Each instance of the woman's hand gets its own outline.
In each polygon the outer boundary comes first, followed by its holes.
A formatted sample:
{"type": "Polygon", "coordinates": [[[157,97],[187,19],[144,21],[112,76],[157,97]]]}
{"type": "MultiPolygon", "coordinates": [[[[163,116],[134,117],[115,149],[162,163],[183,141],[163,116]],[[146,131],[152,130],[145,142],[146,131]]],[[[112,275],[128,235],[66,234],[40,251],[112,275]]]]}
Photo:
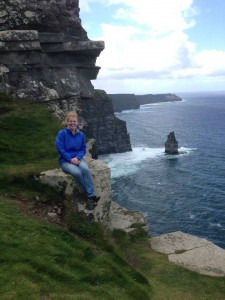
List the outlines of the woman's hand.
{"type": "Polygon", "coordinates": [[[80,163],[80,160],[76,157],[71,159],[71,163],[77,165],[80,163]]]}

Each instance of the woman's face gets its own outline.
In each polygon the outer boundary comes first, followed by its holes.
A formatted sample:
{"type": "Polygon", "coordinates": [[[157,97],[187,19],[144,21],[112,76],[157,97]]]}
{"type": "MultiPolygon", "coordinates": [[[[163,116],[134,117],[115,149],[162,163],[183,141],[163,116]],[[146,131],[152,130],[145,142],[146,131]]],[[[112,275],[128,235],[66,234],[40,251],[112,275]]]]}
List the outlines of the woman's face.
{"type": "Polygon", "coordinates": [[[75,131],[77,127],[78,123],[78,122],[77,118],[73,117],[72,117],[68,119],[67,122],[68,127],[73,131],[75,131]]]}

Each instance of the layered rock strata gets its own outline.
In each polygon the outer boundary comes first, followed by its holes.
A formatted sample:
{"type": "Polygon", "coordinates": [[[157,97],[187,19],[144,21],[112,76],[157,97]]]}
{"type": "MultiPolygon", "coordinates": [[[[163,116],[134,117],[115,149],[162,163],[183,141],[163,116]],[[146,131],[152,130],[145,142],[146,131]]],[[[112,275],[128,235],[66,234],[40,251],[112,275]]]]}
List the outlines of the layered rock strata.
{"type": "Polygon", "coordinates": [[[105,108],[102,112],[102,107],[103,99],[98,98],[90,81],[96,79],[100,68],[96,66],[96,59],[104,48],[104,41],[92,41],[88,39],[86,31],[82,27],[79,15],[79,0],[53,0],[49,1],[43,0],[11,0],[9,1],[0,1],[0,92],[6,92],[16,99],[27,99],[34,102],[47,103],[58,118],[62,119],[68,111],[75,110],[79,113],[81,120],[81,125],[87,133],[87,138],[95,138],[96,142],[93,152],[94,157],[98,155],[98,147],[101,153],[118,152],[127,151],[131,146],[124,122],[120,122],[114,116],[109,103],[104,103],[105,108]],[[108,142],[103,142],[100,128],[105,124],[105,115],[110,115],[111,123],[111,132],[105,129],[104,140],[107,135],[112,141],[112,132],[122,132],[125,138],[122,145],[114,133],[113,138],[114,147],[108,142]],[[96,122],[97,117],[102,122],[96,122]]]}

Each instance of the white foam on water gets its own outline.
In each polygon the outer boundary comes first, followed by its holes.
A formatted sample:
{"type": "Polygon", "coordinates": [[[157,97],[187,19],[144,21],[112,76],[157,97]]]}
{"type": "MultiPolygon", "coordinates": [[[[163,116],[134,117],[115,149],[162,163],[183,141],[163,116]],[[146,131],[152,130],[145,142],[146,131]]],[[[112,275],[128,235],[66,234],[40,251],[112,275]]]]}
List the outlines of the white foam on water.
{"type": "Polygon", "coordinates": [[[196,148],[192,148],[180,147],[178,150],[179,154],[168,154],[166,155],[166,159],[176,159],[182,156],[185,156],[190,154],[196,150],[198,149],[196,148]]]}
{"type": "Polygon", "coordinates": [[[134,112],[136,112],[136,109],[130,109],[128,110],[123,110],[120,112],[114,112],[115,115],[126,114],[134,112]]]}
{"type": "Polygon", "coordinates": [[[133,151],[126,152],[122,153],[111,154],[107,155],[103,155],[99,157],[102,160],[109,166],[111,170],[111,174],[112,178],[116,178],[121,176],[125,176],[134,173],[139,169],[140,163],[146,160],[164,156],[164,148],[154,148],[140,147],[136,147],[132,149],[133,151]]]}
{"type": "Polygon", "coordinates": [[[137,147],[133,147],[132,151],[121,153],[112,154],[106,155],[101,155],[99,158],[107,164],[111,170],[111,177],[116,178],[129,175],[135,173],[141,165],[142,162],[151,159],[163,158],[166,159],[177,159],[182,156],[190,153],[196,149],[192,148],[188,148],[182,147],[177,150],[181,153],[177,155],[165,155],[165,148],[159,148],[137,147]]]}
{"type": "Polygon", "coordinates": [[[189,215],[190,219],[194,219],[195,217],[195,215],[191,213],[189,215]]]}
{"type": "Polygon", "coordinates": [[[210,223],[210,226],[214,227],[218,227],[221,228],[222,227],[220,223],[210,223]]]}
{"type": "Polygon", "coordinates": [[[181,147],[177,150],[181,153],[185,152],[186,153],[190,153],[198,149],[196,148],[191,148],[181,147]]]}

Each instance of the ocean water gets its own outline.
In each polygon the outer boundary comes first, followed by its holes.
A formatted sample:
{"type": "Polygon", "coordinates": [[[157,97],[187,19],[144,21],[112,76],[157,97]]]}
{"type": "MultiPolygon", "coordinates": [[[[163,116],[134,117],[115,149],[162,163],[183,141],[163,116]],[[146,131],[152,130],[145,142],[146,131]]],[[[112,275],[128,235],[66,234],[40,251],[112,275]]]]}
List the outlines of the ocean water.
{"type": "Polygon", "coordinates": [[[132,145],[132,152],[105,155],[100,158],[107,163],[111,169],[113,200],[129,210],[139,210],[144,212],[149,228],[149,235],[153,236],[176,231],[181,231],[204,238],[225,249],[225,92],[223,93],[204,93],[180,95],[184,101],[143,105],[139,110],[124,111],[115,115],[126,122],[132,145]],[[174,131],[181,154],[173,156],[164,154],[164,145],[170,131],[174,131]]]}

